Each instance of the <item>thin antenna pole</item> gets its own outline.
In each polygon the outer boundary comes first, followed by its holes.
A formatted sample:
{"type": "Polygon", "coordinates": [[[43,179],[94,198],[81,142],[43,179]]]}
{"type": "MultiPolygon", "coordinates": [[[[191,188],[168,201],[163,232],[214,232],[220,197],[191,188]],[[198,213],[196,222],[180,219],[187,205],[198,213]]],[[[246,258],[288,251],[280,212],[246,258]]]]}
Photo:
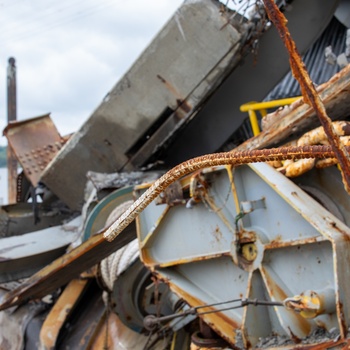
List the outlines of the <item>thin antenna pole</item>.
{"type": "MultiPolygon", "coordinates": [[[[8,116],[8,124],[17,120],[17,98],[16,87],[16,70],[15,59],[11,56],[8,61],[7,76],[7,94],[8,116]]],[[[8,179],[8,201],[10,204],[16,202],[17,182],[17,161],[14,153],[9,144],[7,150],[7,157],[8,179]]]]}

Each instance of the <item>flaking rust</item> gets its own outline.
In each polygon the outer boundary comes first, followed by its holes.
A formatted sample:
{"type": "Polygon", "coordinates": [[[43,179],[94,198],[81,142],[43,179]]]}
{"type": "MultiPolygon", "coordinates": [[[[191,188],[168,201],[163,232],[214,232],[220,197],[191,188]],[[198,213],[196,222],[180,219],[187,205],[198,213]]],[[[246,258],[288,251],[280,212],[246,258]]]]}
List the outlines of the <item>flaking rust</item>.
{"type": "Polygon", "coordinates": [[[290,66],[293,75],[299,83],[300,85],[303,97],[306,103],[313,107],[323,127],[334,152],[335,156],[338,160],[341,170],[343,181],[346,190],[350,195],[350,171],[349,154],[342,143],[333,126],[331,120],[328,116],[324,105],[317,92],[302,60],[300,55],[297,50],[295,43],[290,34],[287,27],[287,20],[276,5],[273,0],[263,0],[269,18],[276,28],[289,53],[290,66]]]}
{"type": "Polygon", "coordinates": [[[304,146],[302,147],[285,147],[261,150],[256,150],[237,152],[226,152],[214,154],[210,154],[191,159],[180,164],[169,171],[160,178],[140,197],[104,232],[105,240],[112,241],[162,192],[171,184],[186,175],[195,171],[208,167],[233,164],[234,166],[256,162],[264,162],[278,160],[312,158],[325,158],[334,157],[335,155],[330,146],[304,146]]]}

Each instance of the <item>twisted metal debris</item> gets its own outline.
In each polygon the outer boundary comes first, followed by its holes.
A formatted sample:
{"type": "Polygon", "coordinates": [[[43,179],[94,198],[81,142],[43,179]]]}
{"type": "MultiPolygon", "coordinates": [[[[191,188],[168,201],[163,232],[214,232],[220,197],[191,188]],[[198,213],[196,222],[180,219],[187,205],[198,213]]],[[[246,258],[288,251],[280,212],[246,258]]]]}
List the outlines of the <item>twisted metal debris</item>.
{"type": "Polygon", "coordinates": [[[313,83],[309,75],[293,40],[287,28],[287,20],[276,5],[273,0],[263,0],[268,16],[276,28],[280,36],[288,51],[289,55],[290,66],[292,70],[293,75],[297,80],[299,82],[304,100],[311,106],[312,106],[322,125],[328,138],[330,144],[340,165],[344,185],[346,190],[350,195],[350,169],[349,154],[346,148],[340,141],[340,139],[335,130],[330,119],[327,114],[323,103],[317,92],[313,83]]]}
{"type": "Polygon", "coordinates": [[[347,192],[350,193],[350,171],[349,154],[346,146],[342,145],[327,114],[324,106],[307,72],[304,64],[296,48],[296,46],[286,26],[287,20],[272,0],[263,0],[268,16],[275,26],[285,45],[290,55],[290,64],[293,74],[300,84],[303,96],[306,102],[313,107],[325,131],[331,146],[310,146],[278,148],[272,149],[222,153],[207,155],[189,160],[180,164],[168,172],[159,179],[115,222],[110,226],[104,234],[106,240],[111,241],[131,223],[143,210],[149,204],[162,192],[171,184],[183,176],[200,169],[207,167],[222,165],[237,165],[255,162],[262,162],[280,160],[310,158],[337,158],[342,171],[343,182],[347,192]]]}
{"type": "Polygon", "coordinates": [[[231,165],[235,166],[249,163],[291,159],[314,158],[332,158],[336,155],[331,146],[303,146],[301,147],[286,147],[258,150],[254,150],[238,152],[226,152],[206,155],[191,159],[176,166],[161,177],[140,197],[105,231],[104,236],[106,240],[111,241],[131,223],[152,201],[172,183],[184,176],[195,171],[208,167],[224,165],[231,165]]]}

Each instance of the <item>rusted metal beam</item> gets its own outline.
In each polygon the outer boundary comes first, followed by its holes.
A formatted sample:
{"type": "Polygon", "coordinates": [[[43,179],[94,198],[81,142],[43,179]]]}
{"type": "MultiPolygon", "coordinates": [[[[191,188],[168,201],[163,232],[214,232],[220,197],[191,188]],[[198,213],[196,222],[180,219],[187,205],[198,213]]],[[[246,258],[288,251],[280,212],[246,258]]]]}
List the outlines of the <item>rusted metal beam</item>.
{"type": "Polygon", "coordinates": [[[95,235],[76,248],[56,260],[31,277],[17,288],[6,294],[0,301],[0,311],[12,306],[20,304],[29,299],[34,299],[42,297],[50,293],[65,284],[72,279],[77,277],[82,272],[90,268],[109,255],[122,247],[131,241],[136,238],[136,227],[132,225],[126,230],[111,244],[106,241],[103,236],[103,232],[95,235]]]}
{"type": "MultiPolygon", "coordinates": [[[[16,87],[16,69],[15,60],[12,56],[8,61],[7,76],[7,97],[8,119],[8,123],[16,121],[17,117],[16,87]]],[[[10,145],[7,148],[7,157],[8,179],[8,203],[16,203],[17,181],[17,163],[15,155],[10,145]]]]}
{"type": "Polygon", "coordinates": [[[77,217],[64,225],[46,228],[18,236],[2,238],[0,249],[0,283],[7,282],[29,277],[65,253],[67,248],[76,238],[76,234],[78,229],[81,224],[81,218],[77,217]]]}
{"type": "Polygon", "coordinates": [[[338,159],[341,169],[342,176],[345,188],[348,193],[350,193],[350,168],[349,155],[345,147],[341,142],[332,125],[331,120],[328,116],[322,101],[319,96],[303,62],[300,55],[297,50],[295,43],[290,34],[287,27],[287,20],[273,0],[263,0],[267,13],[270,19],[275,26],[288,51],[291,69],[294,76],[296,78],[300,85],[303,97],[306,103],[313,107],[323,127],[337,159],[338,159]]]}
{"type": "Polygon", "coordinates": [[[72,214],[70,211],[58,210],[55,208],[48,208],[45,203],[38,203],[38,215],[40,218],[40,222],[35,223],[34,217],[35,217],[33,210],[32,203],[22,203],[18,203],[9,205],[1,206],[0,211],[0,238],[10,237],[24,234],[30,232],[38,231],[50,227],[61,225],[65,220],[69,220],[72,214]]]}
{"type": "Polygon", "coordinates": [[[88,282],[88,280],[76,279],[72,279],[66,287],[55,304],[46,318],[41,329],[40,334],[40,341],[41,349],[45,350],[54,349],[56,345],[61,328],[63,327],[69,316],[74,308],[75,305],[79,300],[82,294],[85,290],[88,282]]]}

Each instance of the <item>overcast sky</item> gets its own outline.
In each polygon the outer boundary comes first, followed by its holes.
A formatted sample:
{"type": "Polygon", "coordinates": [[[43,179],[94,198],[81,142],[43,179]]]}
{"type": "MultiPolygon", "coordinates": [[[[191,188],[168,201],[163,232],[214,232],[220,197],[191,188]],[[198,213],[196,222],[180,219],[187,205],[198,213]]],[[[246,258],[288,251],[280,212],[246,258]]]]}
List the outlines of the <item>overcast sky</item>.
{"type": "MultiPolygon", "coordinates": [[[[17,109],[18,121],[51,112],[51,116],[59,131],[63,135],[76,131],[90,115],[107,93],[122,76],[181,4],[183,0],[38,0],[0,0],[0,122],[1,134],[7,123],[7,92],[6,73],[9,57],[13,56],[16,60],[17,72],[17,109]]],[[[7,143],[5,137],[0,136],[0,146],[7,143]]]]}

